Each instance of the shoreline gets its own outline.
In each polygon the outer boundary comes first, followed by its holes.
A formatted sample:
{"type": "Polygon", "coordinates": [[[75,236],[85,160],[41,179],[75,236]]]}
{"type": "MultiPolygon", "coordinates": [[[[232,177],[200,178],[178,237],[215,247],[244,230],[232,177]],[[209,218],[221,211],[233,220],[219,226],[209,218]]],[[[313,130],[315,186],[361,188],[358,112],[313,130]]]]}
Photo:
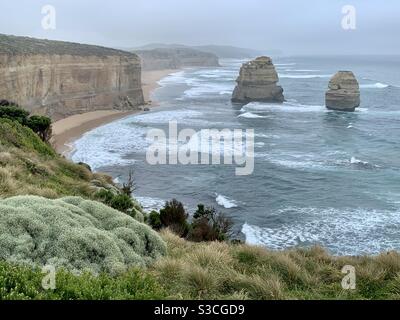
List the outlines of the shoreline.
{"type": "MultiPolygon", "coordinates": [[[[78,139],[84,134],[98,127],[134,114],[138,114],[144,111],[140,109],[129,111],[105,110],[101,110],[89,112],[81,114],[73,115],[55,122],[52,124],[53,134],[51,141],[52,145],[58,153],[67,157],[73,152],[73,148],[71,145],[74,141],[78,139]]],[[[147,105],[149,108],[153,108],[159,105],[157,101],[151,101],[151,95],[157,88],[161,87],[158,83],[160,80],[173,73],[180,70],[167,69],[169,70],[144,71],[142,74],[142,86],[144,98],[146,103],[142,108],[147,105]]]]}

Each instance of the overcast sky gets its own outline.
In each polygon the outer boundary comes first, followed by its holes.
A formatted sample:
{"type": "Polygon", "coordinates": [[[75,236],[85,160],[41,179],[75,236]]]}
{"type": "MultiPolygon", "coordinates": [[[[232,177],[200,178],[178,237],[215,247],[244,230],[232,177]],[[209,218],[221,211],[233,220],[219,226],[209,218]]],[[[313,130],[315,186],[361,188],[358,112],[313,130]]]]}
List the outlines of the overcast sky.
{"type": "Polygon", "coordinates": [[[187,44],[191,45],[218,44],[230,45],[261,49],[279,49],[288,54],[400,54],[400,0],[394,0],[243,0],[73,0],[0,0],[0,33],[29,36],[95,44],[117,47],[133,47],[155,42],[187,44]],[[53,5],[56,10],[56,30],[43,30],[41,23],[43,17],[41,10],[44,5],[53,5]],[[342,29],[342,8],[346,5],[353,5],[356,9],[356,30],[346,30],[342,29]]]}

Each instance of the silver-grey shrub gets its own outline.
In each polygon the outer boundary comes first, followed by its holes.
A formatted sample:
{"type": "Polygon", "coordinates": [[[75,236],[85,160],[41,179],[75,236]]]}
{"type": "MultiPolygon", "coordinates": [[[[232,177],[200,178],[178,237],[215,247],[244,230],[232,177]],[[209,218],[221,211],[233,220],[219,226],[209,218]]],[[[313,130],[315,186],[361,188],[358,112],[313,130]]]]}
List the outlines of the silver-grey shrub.
{"type": "Polygon", "coordinates": [[[149,227],[125,214],[94,201],[85,200],[78,197],[70,197],[54,200],[33,196],[21,196],[0,200],[0,259],[20,264],[28,264],[34,266],[40,266],[51,264],[57,268],[61,267],[79,273],[87,271],[97,274],[103,272],[118,274],[133,266],[145,267],[166,253],[166,245],[159,235],[149,227]]]}

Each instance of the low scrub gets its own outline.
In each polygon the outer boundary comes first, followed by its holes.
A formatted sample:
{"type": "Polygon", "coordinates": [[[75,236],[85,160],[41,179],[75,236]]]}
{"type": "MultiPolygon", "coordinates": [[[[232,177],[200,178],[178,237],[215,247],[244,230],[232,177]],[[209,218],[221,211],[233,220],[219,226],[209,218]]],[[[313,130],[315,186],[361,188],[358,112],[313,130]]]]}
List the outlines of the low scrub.
{"type": "Polygon", "coordinates": [[[32,196],[19,196],[0,201],[0,259],[10,262],[35,266],[52,265],[57,268],[63,268],[76,272],[88,271],[97,274],[104,272],[112,274],[120,274],[132,266],[145,267],[166,253],[165,243],[155,231],[125,214],[97,202],[87,200],[77,197],[71,197],[53,200],[32,196]]]}
{"type": "Polygon", "coordinates": [[[296,299],[400,299],[400,255],[395,252],[385,253],[375,257],[335,257],[318,247],[307,249],[297,249],[282,251],[271,251],[261,247],[250,246],[242,244],[231,244],[224,242],[209,242],[197,243],[186,241],[170,231],[164,229],[161,234],[168,247],[168,255],[156,261],[151,270],[152,274],[156,275],[168,294],[168,298],[183,299],[248,299],[259,300],[296,299]],[[347,265],[354,266],[356,273],[356,290],[346,290],[342,288],[342,280],[347,275],[342,273],[342,268],[347,265]]]}
{"type": "Polygon", "coordinates": [[[113,276],[105,273],[95,276],[89,273],[78,275],[72,273],[66,270],[58,270],[56,277],[55,289],[51,289],[45,290],[42,286],[42,281],[45,274],[42,273],[40,268],[33,268],[25,266],[21,266],[5,262],[0,262],[0,296],[0,300],[28,300],[32,299],[49,300],[148,300],[163,299],[166,295],[164,291],[158,283],[156,278],[136,268],[131,269],[121,275],[113,276]]]}
{"type": "Polygon", "coordinates": [[[223,213],[217,211],[211,207],[207,208],[203,205],[199,203],[198,207],[191,220],[189,222],[189,215],[186,211],[182,203],[174,199],[171,201],[166,203],[164,207],[160,212],[152,211],[149,215],[147,221],[154,229],[159,231],[164,228],[167,228],[181,237],[194,242],[213,241],[224,241],[229,240],[229,238],[232,226],[232,222],[229,218],[225,217],[223,213]]]}

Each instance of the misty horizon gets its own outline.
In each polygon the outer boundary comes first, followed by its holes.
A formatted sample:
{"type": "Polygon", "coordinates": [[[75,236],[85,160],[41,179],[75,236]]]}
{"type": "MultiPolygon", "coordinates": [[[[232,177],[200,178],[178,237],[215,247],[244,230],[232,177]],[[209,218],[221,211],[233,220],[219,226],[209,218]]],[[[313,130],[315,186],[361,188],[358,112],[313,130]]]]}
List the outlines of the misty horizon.
{"type": "Polygon", "coordinates": [[[397,40],[397,33],[400,29],[400,22],[397,18],[400,13],[400,4],[393,0],[386,1],[384,5],[378,2],[357,0],[349,1],[335,0],[328,3],[312,0],[308,1],[306,5],[293,0],[273,1],[250,0],[233,2],[225,0],[217,1],[206,0],[201,2],[172,0],[139,0],[131,1],[117,0],[112,3],[99,3],[92,0],[81,2],[74,0],[67,3],[60,1],[22,0],[17,3],[3,0],[0,5],[1,11],[6,13],[7,19],[0,20],[0,33],[54,40],[84,43],[116,48],[132,48],[139,47],[152,43],[179,44],[191,46],[206,45],[219,45],[240,47],[266,51],[280,51],[286,55],[338,54],[343,55],[361,54],[366,55],[400,55],[400,45],[397,40]],[[41,23],[43,18],[42,9],[46,5],[52,5],[56,11],[56,28],[52,30],[43,30],[41,23]],[[342,10],[348,4],[355,8],[355,29],[347,30],[342,27],[342,21],[345,15],[342,10]]]}

